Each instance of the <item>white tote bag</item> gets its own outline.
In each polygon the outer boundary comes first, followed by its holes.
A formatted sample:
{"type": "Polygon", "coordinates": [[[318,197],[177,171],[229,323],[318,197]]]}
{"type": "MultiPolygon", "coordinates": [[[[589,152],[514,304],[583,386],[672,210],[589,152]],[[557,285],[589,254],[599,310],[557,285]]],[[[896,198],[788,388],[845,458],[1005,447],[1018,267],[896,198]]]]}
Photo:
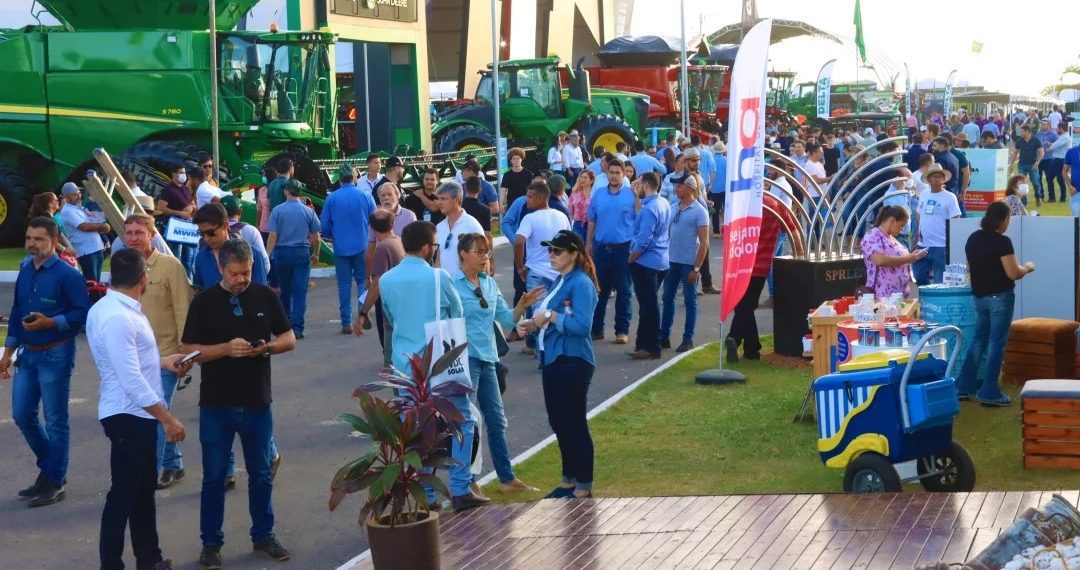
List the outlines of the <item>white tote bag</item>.
{"type": "MultiPolygon", "coordinates": [[[[436,320],[425,323],[425,336],[428,341],[433,341],[432,364],[438,361],[444,353],[467,342],[466,325],[464,318],[457,318],[441,319],[441,278],[442,270],[435,269],[435,310],[436,320]]],[[[467,349],[444,371],[430,380],[431,385],[437,385],[451,380],[459,382],[467,386],[472,386],[468,361],[467,349]]]]}

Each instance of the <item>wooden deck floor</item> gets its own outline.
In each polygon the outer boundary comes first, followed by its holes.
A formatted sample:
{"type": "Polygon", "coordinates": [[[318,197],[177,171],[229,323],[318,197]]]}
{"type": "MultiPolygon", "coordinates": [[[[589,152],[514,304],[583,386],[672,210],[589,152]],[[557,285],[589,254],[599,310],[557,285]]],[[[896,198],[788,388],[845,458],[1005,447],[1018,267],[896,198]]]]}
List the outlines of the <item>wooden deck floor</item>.
{"type": "MultiPolygon", "coordinates": [[[[938,561],[963,562],[984,548],[1025,509],[1045,505],[1054,492],[978,492],[965,494],[755,495],[691,497],[616,498],[592,500],[553,500],[487,507],[442,516],[442,567],[449,570],[503,568],[571,569],[752,568],[905,568],[938,561]]],[[[1075,506],[1080,498],[1080,491],[1058,491],[1075,506]]],[[[370,558],[357,568],[371,568],[370,558]]]]}

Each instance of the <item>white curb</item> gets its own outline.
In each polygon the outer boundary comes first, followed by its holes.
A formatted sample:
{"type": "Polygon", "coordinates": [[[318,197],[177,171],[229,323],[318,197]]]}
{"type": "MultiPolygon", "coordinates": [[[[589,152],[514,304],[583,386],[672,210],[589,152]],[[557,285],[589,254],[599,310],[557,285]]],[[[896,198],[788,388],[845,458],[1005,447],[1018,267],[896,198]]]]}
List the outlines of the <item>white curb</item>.
{"type": "MultiPolygon", "coordinates": [[[[335,269],[331,267],[311,269],[311,278],[331,278],[335,276],[335,269]]],[[[18,271],[6,270],[8,271],[0,271],[0,283],[15,283],[18,275],[18,271]]],[[[495,247],[500,247],[509,245],[509,240],[504,236],[496,236],[493,241],[495,247]]],[[[110,280],[110,272],[103,272],[101,281],[107,284],[110,280]]]]}
{"type": "MultiPolygon", "coordinates": [[[[587,419],[592,419],[618,402],[648,380],[666,370],[690,355],[702,349],[707,345],[700,345],[686,352],[679,354],[602,402],[587,413],[587,419]]],[[[537,454],[542,450],[556,441],[556,435],[552,434],[512,459],[511,465],[517,465],[537,454]]],[[[371,556],[371,551],[368,549],[340,566],[336,570],[349,570],[371,556]]],[[[477,481],[478,485],[484,485],[494,480],[498,476],[492,471],[477,481]]]]}

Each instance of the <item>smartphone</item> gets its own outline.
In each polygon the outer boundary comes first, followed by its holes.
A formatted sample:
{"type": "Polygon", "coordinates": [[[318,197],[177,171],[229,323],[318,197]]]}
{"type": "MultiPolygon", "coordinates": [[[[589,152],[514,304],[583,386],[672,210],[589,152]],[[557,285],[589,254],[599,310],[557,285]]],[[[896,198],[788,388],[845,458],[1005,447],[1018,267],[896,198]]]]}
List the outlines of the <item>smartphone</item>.
{"type": "Polygon", "coordinates": [[[252,341],[250,344],[252,349],[257,348],[266,344],[266,340],[262,339],[260,339],[256,341],[252,341]]]}
{"type": "Polygon", "coordinates": [[[202,355],[201,351],[195,351],[185,356],[177,362],[177,366],[181,366],[184,365],[198,357],[202,355]]]}
{"type": "Polygon", "coordinates": [[[33,322],[38,319],[38,315],[36,314],[31,313],[24,317],[22,320],[23,323],[28,324],[33,322]]]}

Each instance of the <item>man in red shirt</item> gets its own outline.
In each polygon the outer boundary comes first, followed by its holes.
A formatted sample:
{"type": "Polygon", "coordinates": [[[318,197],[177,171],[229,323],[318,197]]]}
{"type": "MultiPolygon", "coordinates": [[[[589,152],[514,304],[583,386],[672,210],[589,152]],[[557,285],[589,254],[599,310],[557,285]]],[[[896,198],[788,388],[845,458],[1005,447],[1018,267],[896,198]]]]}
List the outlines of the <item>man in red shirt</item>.
{"type": "MultiPolygon", "coordinates": [[[[739,303],[735,307],[730,330],[725,340],[726,356],[727,363],[738,363],[738,349],[741,343],[743,349],[743,357],[750,360],[760,360],[761,343],[754,313],[758,306],[762,291],[771,268],[779,235],[785,228],[774,214],[763,208],[760,234],[755,262],[747,289],[739,303]]],[[[784,205],[767,192],[763,197],[763,205],[768,208],[783,215],[790,212],[784,205]]],[[[787,220],[789,227],[795,227],[792,220],[787,220]]]]}

